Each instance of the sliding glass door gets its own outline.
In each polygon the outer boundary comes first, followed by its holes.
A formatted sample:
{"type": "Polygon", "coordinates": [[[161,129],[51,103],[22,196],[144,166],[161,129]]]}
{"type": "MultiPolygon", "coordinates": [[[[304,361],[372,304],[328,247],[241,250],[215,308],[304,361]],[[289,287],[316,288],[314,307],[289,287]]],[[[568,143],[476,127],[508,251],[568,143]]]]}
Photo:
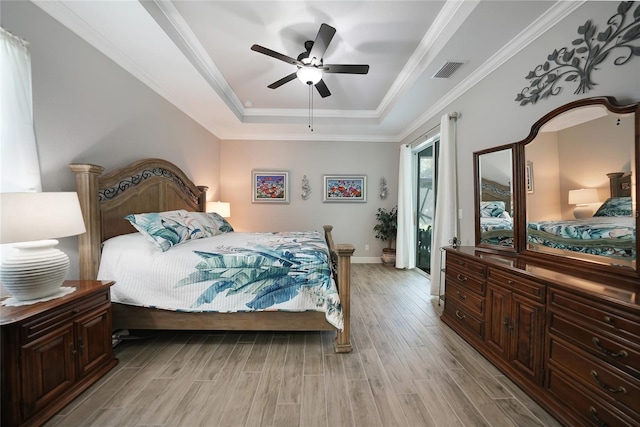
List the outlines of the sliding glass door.
{"type": "Polygon", "coordinates": [[[418,161],[417,174],[417,211],[416,215],[417,235],[417,250],[416,263],[417,267],[430,275],[431,247],[433,223],[433,216],[435,209],[435,202],[437,167],[438,140],[436,139],[426,147],[419,151],[417,157],[418,161]]]}

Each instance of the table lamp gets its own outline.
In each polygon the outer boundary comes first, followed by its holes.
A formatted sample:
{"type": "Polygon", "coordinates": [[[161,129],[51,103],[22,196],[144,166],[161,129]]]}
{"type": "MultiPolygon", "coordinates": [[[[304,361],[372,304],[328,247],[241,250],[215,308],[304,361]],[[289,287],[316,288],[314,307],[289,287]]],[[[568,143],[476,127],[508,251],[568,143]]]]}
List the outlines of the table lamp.
{"type": "Polygon", "coordinates": [[[0,243],[14,243],[11,253],[4,254],[0,268],[0,281],[13,297],[22,301],[42,298],[55,294],[60,288],[68,272],[69,258],[65,253],[54,247],[59,242],[53,239],[81,234],[86,231],[77,193],[73,192],[39,192],[17,193],[0,193],[0,243]]]}
{"type": "Polygon", "coordinates": [[[230,218],[230,202],[223,202],[219,201],[217,202],[207,202],[207,212],[213,212],[217,213],[224,218],[230,218]]]}
{"type": "Polygon", "coordinates": [[[574,212],[574,217],[578,219],[587,218],[591,217],[593,214],[593,210],[587,205],[599,202],[598,194],[596,189],[590,188],[592,189],[580,189],[570,190],[568,203],[571,205],[576,205],[574,212]]]}

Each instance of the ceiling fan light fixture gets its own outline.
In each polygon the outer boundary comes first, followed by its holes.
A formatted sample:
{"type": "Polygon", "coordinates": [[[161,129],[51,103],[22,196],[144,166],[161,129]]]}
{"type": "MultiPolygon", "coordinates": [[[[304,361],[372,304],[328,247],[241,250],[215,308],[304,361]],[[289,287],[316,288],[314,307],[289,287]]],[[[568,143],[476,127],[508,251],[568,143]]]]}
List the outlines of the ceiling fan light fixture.
{"type": "Polygon", "coordinates": [[[305,84],[309,85],[310,84],[314,85],[318,83],[322,78],[322,70],[318,68],[311,66],[303,66],[305,67],[300,67],[296,73],[298,79],[305,84]]]}

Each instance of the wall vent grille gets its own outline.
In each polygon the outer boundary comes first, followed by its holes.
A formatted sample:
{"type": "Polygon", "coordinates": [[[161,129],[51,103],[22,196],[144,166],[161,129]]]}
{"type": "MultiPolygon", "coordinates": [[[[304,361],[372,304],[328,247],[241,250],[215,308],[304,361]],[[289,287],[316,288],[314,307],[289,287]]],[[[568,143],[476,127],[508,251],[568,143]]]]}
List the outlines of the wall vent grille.
{"type": "Polygon", "coordinates": [[[451,61],[447,61],[431,78],[438,79],[446,79],[451,77],[458,69],[458,68],[464,64],[464,62],[451,61]]]}

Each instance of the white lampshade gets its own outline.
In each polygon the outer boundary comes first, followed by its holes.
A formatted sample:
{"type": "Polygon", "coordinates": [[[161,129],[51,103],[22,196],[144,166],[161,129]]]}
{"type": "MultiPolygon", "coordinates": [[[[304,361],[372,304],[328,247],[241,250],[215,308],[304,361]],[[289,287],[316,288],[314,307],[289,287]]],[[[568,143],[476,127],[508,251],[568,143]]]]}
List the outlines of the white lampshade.
{"type": "Polygon", "coordinates": [[[593,210],[586,205],[599,202],[598,194],[596,189],[591,188],[589,189],[582,189],[570,190],[569,193],[568,203],[571,205],[576,205],[574,212],[574,218],[587,218],[592,216],[593,210]]]}
{"type": "Polygon", "coordinates": [[[69,263],[67,255],[54,247],[59,241],[51,239],[83,234],[86,230],[77,194],[73,192],[34,192],[30,193],[0,193],[0,243],[14,243],[13,247],[16,251],[2,260],[0,268],[0,281],[17,300],[30,300],[44,297],[57,293],[67,274],[69,263]]]}
{"type": "Polygon", "coordinates": [[[578,189],[569,191],[569,199],[568,203],[572,205],[581,205],[599,202],[598,194],[596,189],[591,188],[589,189],[578,189]]]}
{"type": "Polygon", "coordinates": [[[214,212],[225,218],[230,217],[230,202],[223,202],[219,201],[217,202],[207,202],[207,212],[214,212]]]}
{"type": "Polygon", "coordinates": [[[305,84],[312,84],[314,85],[319,82],[322,78],[322,70],[313,66],[304,66],[300,67],[296,73],[298,79],[305,84]]]}

